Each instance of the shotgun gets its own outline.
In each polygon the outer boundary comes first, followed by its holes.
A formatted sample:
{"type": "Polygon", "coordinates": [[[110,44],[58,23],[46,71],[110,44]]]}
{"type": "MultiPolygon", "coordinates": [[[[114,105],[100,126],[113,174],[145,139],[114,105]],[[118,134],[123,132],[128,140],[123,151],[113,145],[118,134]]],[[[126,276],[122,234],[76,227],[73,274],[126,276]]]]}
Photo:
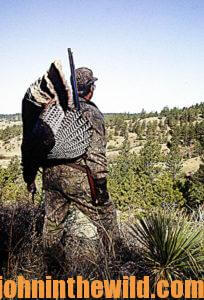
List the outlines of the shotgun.
{"type": "Polygon", "coordinates": [[[75,68],[73,57],[73,55],[71,49],[72,48],[68,48],[68,54],[70,66],[71,74],[71,79],[72,91],[73,95],[74,105],[76,109],[76,110],[80,110],[80,106],[78,94],[76,81],[75,68]]]}

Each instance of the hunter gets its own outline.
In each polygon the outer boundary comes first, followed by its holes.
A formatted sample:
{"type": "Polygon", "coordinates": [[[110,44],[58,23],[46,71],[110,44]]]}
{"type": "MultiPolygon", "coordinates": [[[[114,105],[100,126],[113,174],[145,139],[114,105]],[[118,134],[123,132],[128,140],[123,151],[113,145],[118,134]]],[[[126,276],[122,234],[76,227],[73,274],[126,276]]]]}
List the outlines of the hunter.
{"type": "MultiPolygon", "coordinates": [[[[119,236],[119,231],[116,216],[116,211],[107,189],[107,174],[106,143],[104,119],[103,115],[95,104],[91,101],[93,97],[97,78],[93,76],[92,70],[84,67],[76,69],[76,79],[81,111],[84,117],[90,122],[93,132],[91,142],[85,155],[76,159],[68,161],[64,160],[45,160],[43,163],[43,188],[45,192],[45,216],[43,232],[44,250],[63,249],[66,241],[66,222],[71,213],[72,207],[76,207],[90,219],[97,228],[98,233],[101,240],[106,249],[110,252],[113,248],[114,242],[119,236]]],[[[24,179],[27,184],[28,191],[32,192],[36,190],[35,183],[35,177],[38,166],[34,163],[31,165],[32,160],[28,151],[30,150],[25,144],[22,148],[22,162],[24,174],[24,179]]],[[[23,100],[26,101],[26,95],[23,100]]]]}

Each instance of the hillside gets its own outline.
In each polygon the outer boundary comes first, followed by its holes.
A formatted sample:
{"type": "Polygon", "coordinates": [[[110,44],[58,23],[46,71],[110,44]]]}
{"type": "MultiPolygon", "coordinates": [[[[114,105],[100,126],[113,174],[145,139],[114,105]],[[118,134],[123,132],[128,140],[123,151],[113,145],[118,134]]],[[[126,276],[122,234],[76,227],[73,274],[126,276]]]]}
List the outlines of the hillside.
{"type": "MultiPolygon", "coordinates": [[[[179,144],[183,159],[183,170],[185,173],[194,172],[198,170],[200,163],[200,156],[201,152],[200,147],[200,140],[202,137],[204,130],[204,104],[202,103],[187,108],[185,107],[181,109],[176,108],[170,109],[166,106],[160,113],[156,112],[145,113],[145,111],[135,114],[105,114],[106,127],[107,133],[107,156],[110,161],[116,157],[123,147],[123,143],[128,140],[130,153],[139,153],[139,152],[147,140],[156,137],[162,148],[163,153],[167,154],[169,150],[169,146],[173,141],[179,144]]],[[[22,136],[22,129],[21,114],[15,114],[13,115],[0,115],[0,165],[6,167],[12,157],[17,156],[20,158],[20,148],[22,136]]]]}
{"type": "MultiPolygon", "coordinates": [[[[204,112],[202,103],[194,107],[170,110],[166,108],[159,113],[121,114],[111,114],[105,115],[107,138],[107,154],[109,163],[108,192],[116,207],[120,229],[124,242],[115,246],[116,259],[107,264],[109,258],[100,259],[105,252],[90,235],[95,236],[96,228],[90,229],[90,221],[76,213],[76,218],[67,229],[68,235],[68,244],[74,248],[67,248],[68,258],[59,261],[61,266],[64,266],[74,274],[82,274],[86,278],[100,277],[106,274],[114,274],[118,276],[130,274],[140,275],[146,274],[157,280],[161,273],[157,266],[163,270],[165,261],[165,268],[173,277],[179,273],[184,278],[203,278],[203,248],[204,168],[203,160],[204,140],[204,112]],[[181,264],[177,265],[167,253],[166,249],[163,245],[176,245],[173,256],[180,257],[181,264]],[[181,244],[187,246],[184,252],[180,252],[181,244]],[[104,266],[100,262],[105,262],[104,266]]],[[[0,267],[4,267],[2,274],[23,274],[29,278],[40,278],[44,271],[42,236],[43,225],[45,212],[44,207],[44,192],[42,188],[41,171],[36,177],[37,192],[33,203],[22,177],[22,168],[20,164],[20,148],[22,136],[22,125],[19,120],[11,120],[12,116],[7,120],[5,116],[0,123],[0,163],[0,190],[1,220],[4,225],[1,229],[1,242],[0,253],[3,258],[0,267]]],[[[51,272],[55,278],[64,272],[58,265],[51,272]]]]}

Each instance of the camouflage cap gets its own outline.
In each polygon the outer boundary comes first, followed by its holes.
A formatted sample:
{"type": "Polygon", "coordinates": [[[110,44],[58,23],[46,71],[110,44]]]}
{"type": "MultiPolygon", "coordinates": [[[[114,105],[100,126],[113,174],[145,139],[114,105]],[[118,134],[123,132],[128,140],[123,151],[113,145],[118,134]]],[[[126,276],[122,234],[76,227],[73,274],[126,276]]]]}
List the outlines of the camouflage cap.
{"type": "Polygon", "coordinates": [[[82,68],[78,68],[75,70],[76,74],[76,78],[78,90],[84,90],[88,86],[94,83],[94,82],[99,79],[95,77],[94,78],[92,70],[85,67],[80,67],[82,68]]]}

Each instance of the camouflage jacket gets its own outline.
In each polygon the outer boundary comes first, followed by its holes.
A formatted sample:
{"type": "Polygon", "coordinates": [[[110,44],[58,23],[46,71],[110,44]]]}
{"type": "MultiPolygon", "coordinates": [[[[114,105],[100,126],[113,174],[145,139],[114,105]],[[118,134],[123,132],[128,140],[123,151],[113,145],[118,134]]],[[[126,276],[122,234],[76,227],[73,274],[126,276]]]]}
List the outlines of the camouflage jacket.
{"type": "MultiPolygon", "coordinates": [[[[106,147],[106,136],[105,131],[104,116],[93,102],[88,102],[80,98],[81,109],[84,117],[88,119],[92,126],[93,130],[92,140],[87,150],[87,157],[86,161],[92,173],[92,176],[97,179],[103,178],[107,176],[107,170],[106,147]]],[[[77,159],[79,160],[75,162],[81,164],[83,160],[81,159],[77,159]]]]}
{"type": "MultiPolygon", "coordinates": [[[[93,129],[93,133],[91,142],[87,150],[86,157],[86,165],[90,168],[92,175],[95,179],[105,178],[107,175],[106,143],[105,130],[104,119],[103,115],[97,107],[93,102],[88,102],[81,98],[80,97],[81,110],[84,117],[88,119],[91,124],[93,129]]],[[[33,113],[30,113],[31,105],[27,100],[26,102],[26,95],[23,101],[23,107],[24,115],[26,116],[23,120],[23,124],[24,128],[23,133],[23,140],[21,149],[22,151],[22,157],[23,175],[25,182],[29,184],[33,182],[35,179],[39,166],[45,167],[51,164],[56,165],[63,164],[67,164],[70,162],[79,164],[84,166],[84,159],[81,157],[77,159],[69,161],[68,160],[64,161],[54,160],[51,161],[42,156],[41,159],[36,159],[36,155],[35,144],[32,139],[32,125],[26,124],[35,121],[37,121],[32,118],[31,122],[28,122],[29,118],[26,114],[31,114],[31,118],[33,113]]],[[[43,110],[37,106],[35,109],[39,111],[37,115],[43,110]]]]}

